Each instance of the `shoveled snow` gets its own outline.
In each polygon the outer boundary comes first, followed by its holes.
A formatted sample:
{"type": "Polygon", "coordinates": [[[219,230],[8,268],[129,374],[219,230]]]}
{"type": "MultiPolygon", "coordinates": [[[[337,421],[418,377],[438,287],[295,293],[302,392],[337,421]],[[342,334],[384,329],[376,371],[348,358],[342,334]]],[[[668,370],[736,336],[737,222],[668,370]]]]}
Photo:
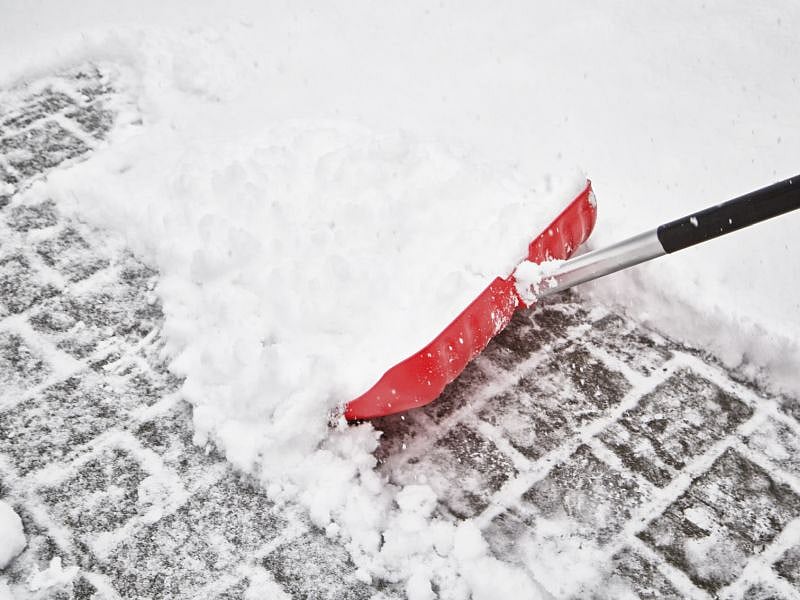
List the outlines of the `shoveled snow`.
{"type": "Polygon", "coordinates": [[[25,547],[26,540],[21,519],[16,513],[11,506],[0,499],[0,570],[5,569],[15,557],[19,555],[25,547]]]}
{"type": "MultiPolygon", "coordinates": [[[[513,265],[543,215],[523,213],[570,199],[571,165],[579,161],[592,178],[600,201],[595,245],[614,242],[677,217],[796,173],[800,145],[800,81],[796,76],[798,4],[785,0],[767,5],[719,2],[630,3],[611,8],[593,3],[445,3],[298,3],[282,7],[258,2],[110,4],[92,0],[76,4],[49,2],[6,10],[0,23],[0,78],[33,77],[86,58],[120,65],[142,125],[117,134],[109,148],[29,193],[73,203],[85,219],[114,227],[161,269],[167,334],[176,368],[187,375],[186,394],[196,407],[197,441],[213,436],[234,463],[260,476],[271,496],[305,502],[317,524],[346,542],[362,575],[406,580],[408,592],[425,596],[425,578],[451,597],[481,597],[491,576],[526,591],[527,576],[487,556],[476,526],[441,522],[432,515],[430,489],[395,490],[375,475],[372,428],[327,429],[328,410],[361,390],[387,365],[442,327],[484,280],[513,265]],[[447,244],[416,255],[403,236],[409,235],[447,244]],[[425,282],[421,272],[467,260],[425,282]],[[543,174],[566,170],[570,177],[541,182],[543,174]]],[[[728,364],[766,373],[772,383],[797,392],[800,354],[798,215],[791,215],[580,288],[604,301],[614,301],[673,336],[712,349],[728,364]]],[[[551,590],[568,590],[596,553],[554,546],[526,548],[551,590]]]]}
{"type": "Polygon", "coordinates": [[[50,588],[58,588],[68,585],[77,576],[79,569],[77,566],[63,567],[61,557],[56,556],[51,559],[47,568],[43,570],[39,570],[35,567],[28,579],[28,589],[31,591],[37,591],[50,588]]]}
{"type": "Polygon", "coordinates": [[[58,174],[32,193],[57,198],[62,204],[77,196],[95,214],[100,210],[145,243],[164,276],[158,290],[165,300],[166,331],[175,370],[187,377],[185,390],[193,401],[199,433],[219,436],[232,458],[249,470],[259,459],[267,476],[293,469],[327,436],[329,412],[370,388],[388,368],[422,348],[500,274],[505,276],[525,257],[528,243],[576,196],[586,182],[580,174],[527,185],[430,143],[420,142],[402,134],[375,134],[361,127],[336,122],[306,121],[258,127],[258,115],[252,115],[251,128],[237,136],[227,134],[229,105],[193,114],[191,102],[167,86],[169,79],[143,99],[158,106],[158,113],[145,113],[146,125],[85,164],[58,174]]]}

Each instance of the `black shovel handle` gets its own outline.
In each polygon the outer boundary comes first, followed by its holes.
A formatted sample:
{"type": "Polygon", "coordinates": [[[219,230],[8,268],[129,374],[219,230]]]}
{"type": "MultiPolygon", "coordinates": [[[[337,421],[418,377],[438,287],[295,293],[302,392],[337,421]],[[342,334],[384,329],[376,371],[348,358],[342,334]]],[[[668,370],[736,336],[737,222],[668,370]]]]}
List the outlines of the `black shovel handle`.
{"type": "Polygon", "coordinates": [[[658,239],[666,253],[671,253],[791,211],[800,208],[800,175],[798,175],[715,206],[662,225],[657,228],[658,239]]]}

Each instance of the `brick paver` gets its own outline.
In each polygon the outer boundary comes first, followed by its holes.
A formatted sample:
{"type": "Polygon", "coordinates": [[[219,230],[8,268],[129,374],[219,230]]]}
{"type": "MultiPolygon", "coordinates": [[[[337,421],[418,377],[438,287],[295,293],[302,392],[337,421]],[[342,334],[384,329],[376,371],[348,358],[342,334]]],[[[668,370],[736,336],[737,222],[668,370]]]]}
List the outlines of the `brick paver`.
{"type": "MultiPolygon", "coordinates": [[[[87,159],[114,127],[117,103],[126,101],[115,88],[114,67],[86,65],[6,92],[0,100],[0,495],[22,516],[29,546],[2,574],[18,596],[25,593],[28,576],[56,556],[81,570],[69,585],[30,596],[65,599],[138,598],[241,598],[256,584],[300,598],[402,598],[401,588],[386,582],[363,583],[345,549],[314,527],[299,507],[275,507],[255,482],[234,471],[214,448],[192,445],[191,407],[180,398],[180,380],[165,368],[160,330],[164,315],[153,291],[159,274],[125,250],[105,247],[102,236],[79,221],[65,217],[53,201],[27,202],[18,192],[66,162],[87,159]]],[[[517,314],[512,323],[438,400],[426,408],[374,421],[383,434],[376,454],[381,474],[395,484],[426,482],[438,494],[440,519],[477,521],[494,556],[522,567],[554,597],[639,598],[800,598],[800,413],[798,399],[771,396],[706,358],[599,306],[589,310],[568,293],[531,312],[517,314]]]]}

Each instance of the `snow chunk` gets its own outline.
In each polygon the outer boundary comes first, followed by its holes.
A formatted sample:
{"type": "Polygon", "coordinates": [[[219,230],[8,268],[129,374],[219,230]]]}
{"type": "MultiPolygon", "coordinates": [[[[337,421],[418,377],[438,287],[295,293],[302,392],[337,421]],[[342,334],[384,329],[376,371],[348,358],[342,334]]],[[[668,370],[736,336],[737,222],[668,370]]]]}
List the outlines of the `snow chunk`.
{"type": "Polygon", "coordinates": [[[0,544],[0,569],[5,569],[11,562],[14,558],[20,554],[26,545],[26,540],[21,519],[9,504],[0,499],[0,540],[2,540],[2,544],[0,544]]]}
{"type": "Polygon", "coordinates": [[[63,568],[61,557],[56,556],[52,558],[47,569],[41,571],[37,568],[31,575],[28,580],[28,586],[30,591],[36,591],[53,587],[62,587],[67,585],[75,578],[79,571],[78,567],[74,566],[63,568]]]}
{"type": "Polygon", "coordinates": [[[535,303],[542,291],[557,286],[557,281],[552,277],[561,267],[565,261],[561,260],[549,260],[538,264],[530,261],[525,261],[518,266],[514,273],[516,289],[522,300],[529,306],[535,303]]]}
{"type": "Polygon", "coordinates": [[[406,591],[408,600],[434,600],[436,596],[432,590],[429,578],[423,572],[416,572],[408,579],[406,586],[406,591]]]}

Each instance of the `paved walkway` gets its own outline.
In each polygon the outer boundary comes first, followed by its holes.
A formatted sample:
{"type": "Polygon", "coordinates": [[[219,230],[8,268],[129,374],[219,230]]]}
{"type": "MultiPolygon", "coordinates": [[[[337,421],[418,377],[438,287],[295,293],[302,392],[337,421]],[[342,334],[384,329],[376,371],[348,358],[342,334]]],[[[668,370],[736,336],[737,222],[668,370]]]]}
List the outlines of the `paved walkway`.
{"type": "MultiPolygon", "coordinates": [[[[166,370],[159,331],[163,316],[154,290],[158,274],[123,248],[108,248],[88,226],[62,216],[54,202],[27,203],[15,194],[63,163],[87,158],[113,127],[116,92],[107,72],[85,66],[0,94],[0,494],[23,518],[29,546],[1,575],[19,598],[264,598],[266,590],[279,588],[296,598],[402,598],[394,584],[358,582],[347,553],[312,526],[301,509],[273,506],[255,484],[233,471],[213,449],[192,445],[191,407],[180,398],[180,381],[166,370]],[[28,578],[56,557],[81,571],[65,586],[31,591],[28,578]]],[[[439,514],[448,520],[477,519],[496,556],[524,567],[553,597],[730,598],[800,598],[800,401],[769,396],[701,354],[661,338],[605,309],[583,306],[567,295],[515,320],[435,403],[423,409],[375,422],[384,434],[378,453],[381,471],[396,483],[427,482],[440,496],[439,514]],[[584,574],[599,569],[600,582],[584,574]]]]}

